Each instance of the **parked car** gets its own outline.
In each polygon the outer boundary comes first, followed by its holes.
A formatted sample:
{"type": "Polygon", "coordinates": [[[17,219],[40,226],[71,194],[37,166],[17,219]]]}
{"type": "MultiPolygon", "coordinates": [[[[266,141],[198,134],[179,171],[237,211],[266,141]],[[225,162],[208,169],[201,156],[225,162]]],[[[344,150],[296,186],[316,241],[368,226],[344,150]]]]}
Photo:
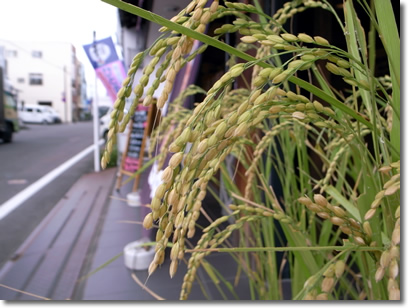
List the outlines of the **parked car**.
{"type": "Polygon", "coordinates": [[[108,106],[99,106],[98,109],[98,118],[100,118],[106,115],[106,114],[111,112],[112,110],[112,108],[108,106]]]}
{"type": "Polygon", "coordinates": [[[19,111],[19,116],[24,123],[31,123],[48,124],[61,123],[61,118],[55,109],[49,106],[39,105],[24,105],[19,111]]]}
{"type": "Polygon", "coordinates": [[[110,114],[113,109],[111,107],[108,112],[104,113],[106,114],[99,118],[99,138],[104,139],[106,143],[107,139],[107,135],[109,130],[109,126],[110,120],[111,119],[110,114]]]}
{"type": "MultiPolygon", "coordinates": [[[[111,114],[113,110],[113,109],[111,106],[106,113],[99,119],[99,137],[104,139],[106,144],[107,139],[107,135],[109,130],[109,126],[111,119],[111,114]]],[[[120,134],[121,135],[127,136],[127,135],[129,128],[129,124],[126,128],[125,132],[120,134]]],[[[127,113],[127,111],[125,108],[124,112],[127,113]]]]}

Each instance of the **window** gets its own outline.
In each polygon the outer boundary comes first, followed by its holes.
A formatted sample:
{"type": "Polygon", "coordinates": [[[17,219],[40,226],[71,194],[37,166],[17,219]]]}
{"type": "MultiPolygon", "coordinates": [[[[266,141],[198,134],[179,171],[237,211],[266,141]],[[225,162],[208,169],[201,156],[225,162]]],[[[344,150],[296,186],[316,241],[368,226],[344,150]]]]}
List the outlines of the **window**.
{"type": "Polygon", "coordinates": [[[51,107],[52,106],[52,102],[50,101],[39,101],[38,104],[44,106],[50,106],[51,107]]]}
{"type": "Polygon", "coordinates": [[[30,73],[29,76],[29,84],[32,85],[42,85],[43,83],[43,77],[41,73],[30,73]]]}
{"type": "Polygon", "coordinates": [[[33,58],[42,58],[42,51],[34,50],[33,49],[32,54],[31,52],[33,58]]]}
{"type": "Polygon", "coordinates": [[[6,57],[13,58],[17,57],[17,50],[6,50],[6,57]]]}
{"type": "Polygon", "coordinates": [[[25,79],[21,77],[19,78],[17,78],[17,82],[20,83],[24,83],[25,81],[25,79]]]}

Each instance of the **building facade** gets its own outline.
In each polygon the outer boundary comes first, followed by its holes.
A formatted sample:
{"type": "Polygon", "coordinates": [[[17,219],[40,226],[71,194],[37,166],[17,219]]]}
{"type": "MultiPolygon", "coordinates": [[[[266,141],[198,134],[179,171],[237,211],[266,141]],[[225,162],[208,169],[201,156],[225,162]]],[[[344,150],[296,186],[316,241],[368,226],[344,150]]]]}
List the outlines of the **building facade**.
{"type": "Polygon", "coordinates": [[[59,114],[63,122],[69,123],[80,119],[80,111],[86,101],[84,101],[83,84],[85,81],[81,64],[77,59],[75,49],[73,45],[69,43],[59,42],[38,42],[6,41],[0,40],[0,46],[3,46],[6,65],[6,69],[5,73],[8,79],[15,85],[18,90],[18,103],[20,108],[23,104],[46,105],[53,107],[59,114]]]}

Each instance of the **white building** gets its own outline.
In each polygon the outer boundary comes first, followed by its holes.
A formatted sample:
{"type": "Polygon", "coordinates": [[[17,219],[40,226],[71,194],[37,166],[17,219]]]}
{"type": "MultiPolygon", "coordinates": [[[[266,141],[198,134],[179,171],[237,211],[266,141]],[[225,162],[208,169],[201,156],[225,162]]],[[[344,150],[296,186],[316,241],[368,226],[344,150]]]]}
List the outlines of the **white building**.
{"type": "Polygon", "coordinates": [[[6,75],[19,91],[18,96],[18,103],[20,107],[23,104],[32,104],[47,105],[53,107],[59,114],[63,122],[70,122],[78,120],[79,110],[83,105],[81,91],[81,85],[77,82],[83,78],[78,78],[78,74],[80,70],[74,46],[70,43],[58,42],[29,42],[0,40],[0,46],[4,46],[4,51],[6,62],[6,75]]]}

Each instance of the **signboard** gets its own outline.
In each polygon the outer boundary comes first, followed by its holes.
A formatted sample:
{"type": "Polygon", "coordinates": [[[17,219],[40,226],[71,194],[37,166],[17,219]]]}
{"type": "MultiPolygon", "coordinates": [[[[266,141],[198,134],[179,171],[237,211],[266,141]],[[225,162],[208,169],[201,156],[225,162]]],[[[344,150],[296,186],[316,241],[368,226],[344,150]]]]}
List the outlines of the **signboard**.
{"type": "MultiPolygon", "coordinates": [[[[119,190],[122,180],[123,175],[133,176],[136,171],[140,169],[143,163],[146,141],[152,130],[153,126],[153,121],[157,114],[157,109],[155,103],[148,107],[139,104],[130,122],[130,128],[125,149],[123,153],[118,177],[116,185],[116,189],[119,190]]],[[[140,178],[140,174],[136,175],[133,187],[133,191],[137,190],[140,178]]]]}
{"type": "Polygon", "coordinates": [[[113,103],[116,99],[116,93],[120,90],[123,81],[127,75],[123,63],[118,56],[113,42],[111,37],[110,37],[93,42],[92,44],[84,45],[84,49],[95,71],[98,78],[100,79],[107,91],[113,103]]]}
{"type": "Polygon", "coordinates": [[[143,144],[144,138],[144,134],[148,123],[148,107],[142,106],[138,106],[132,119],[130,135],[128,139],[128,143],[127,154],[124,160],[123,168],[125,171],[134,172],[138,170],[140,166],[139,161],[143,144]]]}

